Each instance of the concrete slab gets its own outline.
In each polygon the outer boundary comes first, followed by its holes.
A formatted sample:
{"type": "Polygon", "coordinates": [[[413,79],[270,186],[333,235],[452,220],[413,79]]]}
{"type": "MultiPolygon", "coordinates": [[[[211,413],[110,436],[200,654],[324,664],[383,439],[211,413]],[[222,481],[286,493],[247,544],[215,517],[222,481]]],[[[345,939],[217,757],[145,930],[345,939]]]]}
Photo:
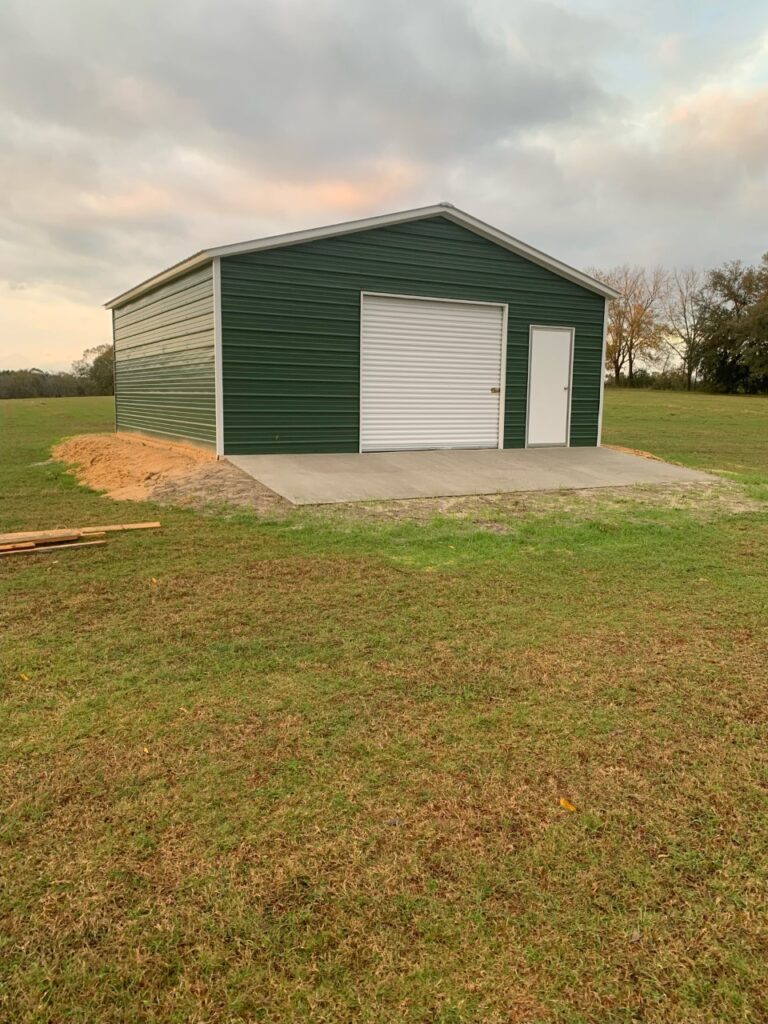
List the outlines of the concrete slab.
{"type": "Polygon", "coordinates": [[[230,462],[294,504],[300,505],[547,490],[625,486],[641,484],[670,484],[713,480],[709,474],[605,448],[541,448],[520,450],[450,450],[349,454],[228,455],[230,462]]]}

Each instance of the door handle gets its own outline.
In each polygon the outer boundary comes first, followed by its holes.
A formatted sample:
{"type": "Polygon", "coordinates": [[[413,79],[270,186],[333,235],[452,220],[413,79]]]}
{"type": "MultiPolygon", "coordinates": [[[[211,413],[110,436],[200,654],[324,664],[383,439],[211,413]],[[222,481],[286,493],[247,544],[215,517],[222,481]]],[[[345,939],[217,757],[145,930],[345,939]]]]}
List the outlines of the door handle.
{"type": "Polygon", "coordinates": [[[499,394],[500,392],[500,387],[490,387],[490,392],[494,394],[499,394]]]}

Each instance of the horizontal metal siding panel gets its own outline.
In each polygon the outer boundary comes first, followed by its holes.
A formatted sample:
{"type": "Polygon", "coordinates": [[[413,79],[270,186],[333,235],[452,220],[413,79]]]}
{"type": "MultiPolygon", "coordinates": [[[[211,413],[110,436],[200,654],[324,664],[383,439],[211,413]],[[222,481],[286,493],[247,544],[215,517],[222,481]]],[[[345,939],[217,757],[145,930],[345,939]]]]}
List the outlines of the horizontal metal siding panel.
{"type": "Polygon", "coordinates": [[[210,445],[216,441],[213,297],[212,269],[209,265],[153,290],[114,311],[116,417],[117,429],[133,430],[171,438],[182,438],[210,445]]]}
{"type": "Polygon", "coordinates": [[[204,297],[163,315],[157,315],[134,324],[127,325],[119,324],[119,330],[127,348],[131,344],[146,344],[160,337],[173,337],[181,333],[189,333],[194,322],[198,323],[201,329],[211,330],[212,324],[212,314],[210,306],[210,297],[204,297]]]}
{"type": "Polygon", "coordinates": [[[211,313],[204,316],[191,316],[188,320],[147,332],[138,337],[122,338],[122,351],[125,358],[143,357],[154,352],[170,353],[184,349],[197,348],[209,346],[213,331],[213,317],[211,313]]]}
{"type": "Polygon", "coordinates": [[[206,314],[210,309],[211,282],[197,286],[173,297],[168,303],[153,303],[153,310],[138,310],[129,317],[122,318],[116,321],[125,337],[141,334],[156,327],[183,321],[196,314],[206,314]]]}
{"type": "Polygon", "coordinates": [[[190,300],[189,293],[197,287],[201,288],[204,293],[212,288],[212,268],[210,263],[203,267],[192,271],[152,290],[114,309],[115,322],[125,321],[130,322],[136,317],[140,319],[145,316],[150,316],[160,307],[168,309],[173,308],[177,305],[186,305],[190,300]]]}
{"type": "Polygon", "coordinates": [[[359,316],[361,291],[378,292],[509,304],[504,437],[505,448],[525,445],[529,328],[532,323],[576,328],[571,444],[596,445],[602,353],[603,298],[443,218],[435,218],[262,252],[226,257],[221,259],[225,450],[232,453],[298,451],[357,451],[359,447],[359,316]]]}

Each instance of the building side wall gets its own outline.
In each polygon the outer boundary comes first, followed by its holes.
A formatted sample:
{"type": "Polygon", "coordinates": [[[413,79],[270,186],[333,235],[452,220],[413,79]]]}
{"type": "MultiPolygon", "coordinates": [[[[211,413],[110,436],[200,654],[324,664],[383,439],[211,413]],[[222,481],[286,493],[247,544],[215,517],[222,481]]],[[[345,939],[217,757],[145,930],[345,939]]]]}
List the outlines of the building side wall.
{"type": "Polygon", "coordinates": [[[156,436],[187,440],[208,446],[216,443],[214,352],[213,276],[210,263],[114,309],[116,424],[118,430],[136,431],[156,436]]]}
{"type": "Polygon", "coordinates": [[[221,259],[222,361],[225,453],[312,452],[353,452],[359,449],[360,293],[364,291],[507,303],[509,307],[504,437],[505,448],[525,445],[529,331],[531,324],[575,327],[575,343],[570,444],[593,447],[598,439],[604,298],[443,218],[439,217],[221,259]]]}

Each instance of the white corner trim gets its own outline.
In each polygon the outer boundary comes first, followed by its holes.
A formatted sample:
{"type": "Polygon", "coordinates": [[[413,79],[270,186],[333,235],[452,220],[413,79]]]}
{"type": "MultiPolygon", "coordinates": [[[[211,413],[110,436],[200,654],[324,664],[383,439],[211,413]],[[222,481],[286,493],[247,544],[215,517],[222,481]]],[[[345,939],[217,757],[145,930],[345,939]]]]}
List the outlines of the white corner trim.
{"type": "Polygon", "coordinates": [[[118,432],[118,397],[117,374],[117,356],[115,336],[115,317],[114,310],[110,310],[111,326],[111,335],[113,363],[113,381],[114,431],[118,432]]]}
{"type": "Polygon", "coordinates": [[[223,377],[222,338],[220,258],[214,257],[212,266],[213,284],[214,352],[215,398],[216,448],[217,457],[223,456],[224,452],[223,377]]]}
{"type": "Polygon", "coordinates": [[[603,335],[602,344],[601,362],[600,375],[600,385],[597,438],[597,447],[600,447],[602,443],[602,436],[606,366],[607,336],[608,328],[609,300],[606,296],[604,307],[603,335]]]}
{"type": "Polygon", "coordinates": [[[608,297],[617,297],[617,293],[607,285],[462,211],[448,203],[438,203],[430,206],[304,230],[203,250],[148,279],[105,303],[110,308],[123,304],[136,296],[213,258],[253,252],[311,241],[424,219],[436,216],[442,216],[507,249],[589,290],[608,297]]]}

